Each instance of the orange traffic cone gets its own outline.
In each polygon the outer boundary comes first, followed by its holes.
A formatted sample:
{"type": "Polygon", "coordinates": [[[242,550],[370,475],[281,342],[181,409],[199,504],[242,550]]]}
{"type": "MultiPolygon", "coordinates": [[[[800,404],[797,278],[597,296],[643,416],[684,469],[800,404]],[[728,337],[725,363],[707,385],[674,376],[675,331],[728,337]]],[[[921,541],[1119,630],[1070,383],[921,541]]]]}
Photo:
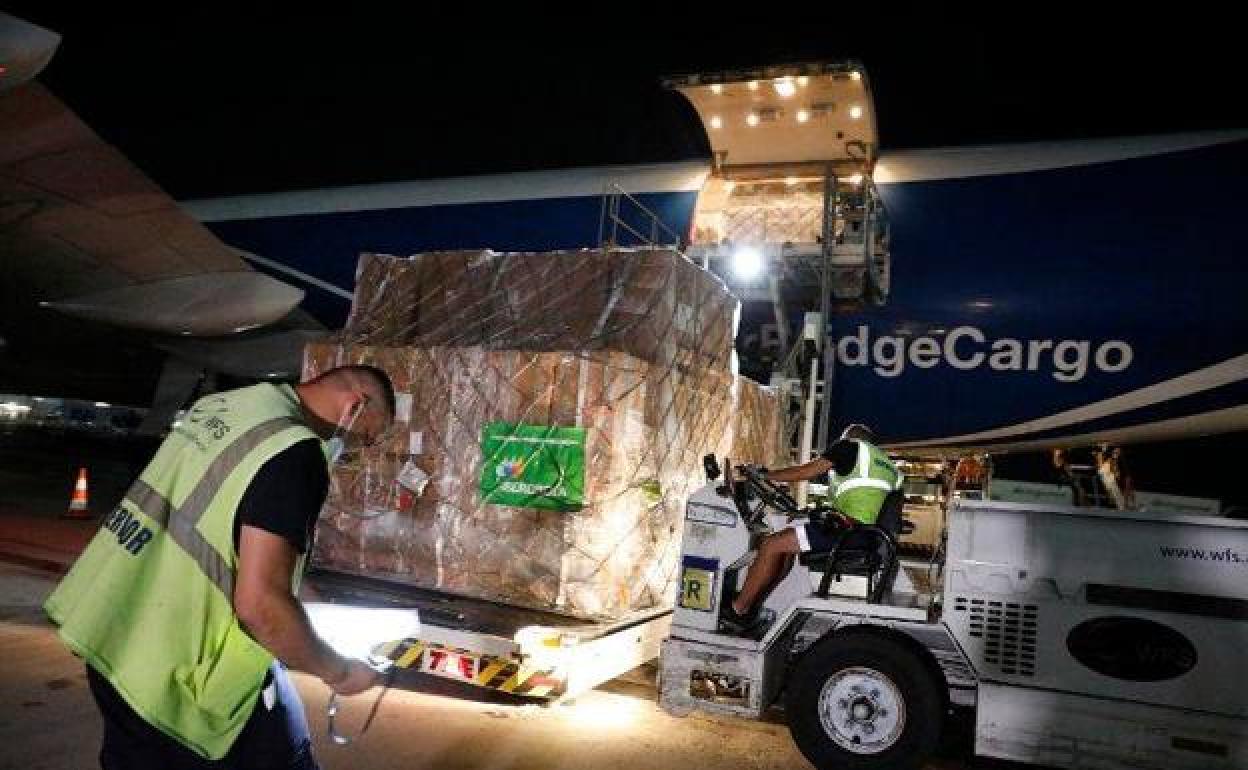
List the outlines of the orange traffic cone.
{"type": "Polygon", "coordinates": [[[62,518],[89,519],[91,515],[88,509],[88,482],[87,471],[86,467],[81,467],[74,488],[68,509],[62,518]]]}

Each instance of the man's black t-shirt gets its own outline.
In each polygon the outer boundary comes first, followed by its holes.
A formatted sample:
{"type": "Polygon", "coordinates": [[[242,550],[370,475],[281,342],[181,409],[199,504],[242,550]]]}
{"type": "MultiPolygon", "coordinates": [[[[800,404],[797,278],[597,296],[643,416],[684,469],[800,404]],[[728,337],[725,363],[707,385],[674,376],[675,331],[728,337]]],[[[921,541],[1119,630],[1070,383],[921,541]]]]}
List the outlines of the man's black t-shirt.
{"type": "Polygon", "coordinates": [[[295,444],[269,459],[260,469],[247,488],[238,507],[234,522],[234,546],[238,549],[241,526],[245,524],[282,536],[302,554],[307,550],[314,526],[328,491],[329,479],[327,461],[319,440],[309,438],[295,444]]]}

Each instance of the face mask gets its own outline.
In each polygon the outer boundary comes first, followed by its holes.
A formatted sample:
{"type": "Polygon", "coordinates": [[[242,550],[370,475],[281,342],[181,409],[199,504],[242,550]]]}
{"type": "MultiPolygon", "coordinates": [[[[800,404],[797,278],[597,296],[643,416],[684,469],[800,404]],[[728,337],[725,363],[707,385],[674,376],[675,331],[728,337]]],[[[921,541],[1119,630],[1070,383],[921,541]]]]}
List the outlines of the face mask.
{"type": "MultiPolygon", "coordinates": [[[[325,443],[325,450],[330,470],[331,495],[339,495],[338,482],[333,471],[347,447],[347,437],[351,432],[357,418],[367,407],[368,402],[366,398],[361,401],[346,415],[339,422],[330,438],[325,443]]],[[[388,512],[387,509],[370,510],[372,509],[358,510],[353,506],[344,506],[342,511],[358,518],[365,519],[375,518],[388,512]]],[[[373,440],[369,445],[375,445],[385,440],[383,436],[373,440]]]]}
{"type": "Polygon", "coordinates": [[[367,402],[362,400],[355,406],[339,422],[330,438],[326,442],[325,448],[328,464],[332,468],[337,464],[346,448],[346,441],[345,437],[352,429],[358,416],[363,410],[367,402]]]}

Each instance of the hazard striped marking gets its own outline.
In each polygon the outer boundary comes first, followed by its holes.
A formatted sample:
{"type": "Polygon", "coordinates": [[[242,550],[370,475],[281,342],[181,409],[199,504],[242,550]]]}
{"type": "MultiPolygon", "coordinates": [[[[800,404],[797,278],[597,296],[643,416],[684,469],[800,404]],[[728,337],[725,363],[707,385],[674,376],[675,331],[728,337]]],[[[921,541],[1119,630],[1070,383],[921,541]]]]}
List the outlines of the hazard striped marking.
{"type": "Polygon", "coordinates": [[[418,661],[424,649],[424,644],[417,642],[411,645],[399,658],[395,660],[395,665],[401,668],[408,668],[418,661]]]}
{"type": "Polygon", "coordinates": [[[556,697],[562,694],[567,682],[550,670],[536,670],[523,667],[520,661],[479,654],[471,650],[423,642],[413,638],[379,645],[373,654],[389,658],[398,669],[416,668],[438,676],[466,681],[485,688],[529,697],[556,697]],[[474,677],[453,676],[442,670],[432,670],[421,664],[425,661],[425,652],[435,658],[445,655],[454,655],[474,661],[476,665],[474,677]]]}

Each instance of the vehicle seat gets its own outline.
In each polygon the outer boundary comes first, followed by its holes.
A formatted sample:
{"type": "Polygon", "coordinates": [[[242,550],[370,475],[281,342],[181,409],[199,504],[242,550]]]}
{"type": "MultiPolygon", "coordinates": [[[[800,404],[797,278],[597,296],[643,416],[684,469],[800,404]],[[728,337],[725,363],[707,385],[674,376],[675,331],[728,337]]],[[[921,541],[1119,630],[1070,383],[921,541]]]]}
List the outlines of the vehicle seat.
{"type": "Polygon", "coordinates": [[[810,570],[823,573],[816,596],[827,598],[832,582],[845,575],[861,576],[867,578],[867,600],[875,604],[891,589],[899,567],[896,538],[900,534],[907,534],[915,529],[913,523],[903,517],[904,493],[899,489],[887,495],[875,524],[862,524],[842,531],[833,548],[829,550],[802,553],[798,560],[810,570]]]}

